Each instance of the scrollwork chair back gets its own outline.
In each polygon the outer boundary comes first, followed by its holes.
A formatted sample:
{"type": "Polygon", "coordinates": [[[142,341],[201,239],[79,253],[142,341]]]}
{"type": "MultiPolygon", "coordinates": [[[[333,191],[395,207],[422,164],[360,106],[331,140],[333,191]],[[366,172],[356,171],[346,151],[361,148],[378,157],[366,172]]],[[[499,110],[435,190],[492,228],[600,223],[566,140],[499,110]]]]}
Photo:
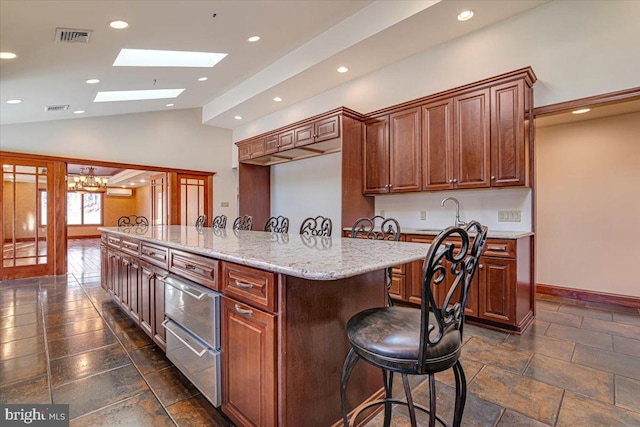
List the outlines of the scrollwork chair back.
{"type": "Polygon", "coordinates": [[[310,217],[305,219],[302,223],[300,229],[300,235],[317,236],[331,236],[332,232],[332,222],[330,218],[321,216],[314,217],[316,218],[310,217]]]}

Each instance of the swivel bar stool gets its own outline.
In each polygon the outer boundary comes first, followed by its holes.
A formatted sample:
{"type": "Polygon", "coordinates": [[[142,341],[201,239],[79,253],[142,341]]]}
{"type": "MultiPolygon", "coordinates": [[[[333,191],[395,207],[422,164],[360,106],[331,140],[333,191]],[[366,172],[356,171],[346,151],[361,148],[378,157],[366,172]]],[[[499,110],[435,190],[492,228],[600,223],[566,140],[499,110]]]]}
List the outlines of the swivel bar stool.
{"type": "Polygon", "coordinates": [[[276,217],[270,217],[265,224],[264,231],[270,232],[281,233],[288,233],[289,225],[289,218],[282,216],[276,217]]]}
{"type": "Polygon", "coordinates": [[[236,218],[233,225],[233,230],[252,230],[253,221],[252,216],[248,215],[244,215],[236,218]]]}
{"type": "Polygon", "coordinates": [[[314,217],[316,218],[311,217],[307,218],[303,221],[301,225],[299,234],[303,235],[312,236],[331,236],[332,232],[332,222],[330,218],[321,216],[314,217]]]}
{"type": "Polygon", "coordinates": [[[212,219],[211,227],[215,229],[222,229],[226,228],[226,225],[227,219],[226,215],[217,215],[219,216],[215,216],[213,220],[212,219]]]}

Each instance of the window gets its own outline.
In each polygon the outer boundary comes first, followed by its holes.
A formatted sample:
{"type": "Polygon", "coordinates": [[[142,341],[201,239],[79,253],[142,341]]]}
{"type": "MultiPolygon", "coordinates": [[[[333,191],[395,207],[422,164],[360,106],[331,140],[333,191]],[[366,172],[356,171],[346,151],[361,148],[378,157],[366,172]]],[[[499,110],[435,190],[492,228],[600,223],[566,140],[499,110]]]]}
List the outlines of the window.
{"type": "Polygon", "coordinates": [[[102,225],[102,194],[98,193],[92,193],[82,194],[73,192],[69,192],[67,195],[67,225],[102,225]]]}

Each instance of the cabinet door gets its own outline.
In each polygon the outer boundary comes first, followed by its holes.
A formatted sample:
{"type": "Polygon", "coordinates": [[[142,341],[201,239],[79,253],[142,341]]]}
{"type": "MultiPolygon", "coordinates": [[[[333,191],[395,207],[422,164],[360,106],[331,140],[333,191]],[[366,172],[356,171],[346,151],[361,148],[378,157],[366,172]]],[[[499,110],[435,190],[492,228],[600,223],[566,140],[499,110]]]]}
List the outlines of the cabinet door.
{"type": "Polygon", "coordinates": [[[150,267],[145,264],[141,264],[141,278],[139,310],[140,318],[140,325],[143,330],[151,339],[155,336],[153,331],[155,324],[153,317],[154,303],[155,283],[156,279],[155,272],[150,267]]]}
{"type": "Polygon", "coordinates": [[[119,293],[120,299],[120,304],[125,311],[129,311],[129,282],[128,278],[129,268],[130,261],[128,257],[122,255],[121,259],[120,274],[120,282],[119,280],[120,289],[119,293]]]}
{"type": "Polygon", "coordinates": [[[404,300],[406,292],[405,288],[406,280],[405,275],[392,274],[391,285],[388,292],[390,297],[396,300],[404,300]]]}
{"type": "Polygon", "coordinates": [[[313,123],[309,123],[311,124],[304,125],[294,129],[294,146],[297,147],[306,145],[310,144],[314,142],[314,127],[313,123]]]}
{"type": "Polygon", "coordinates": [[[101,254],[101,287],[106,291],[108,291],[108,268],[109,260],[107,252],[107,248],[105,244],[101,244],[100,248],[101,254]]]}
{"type": "Polygon", "coordinates": [[[248,141],[237,145],[238,149],[238,153],[239,161],[247,160],[251,158],[251,148],[250,141],[248,141]]]}
{"type": "Polygon", "coordinates": [[[422,140],[423,190],[440,190],[453,188],[453,103],[451,99],[430,103],[422,107],[422,140]]]}
{"type": "Polygon", "coordinates": [[[340,116],[334,116],[328,118],[317,121],[314,125],[315,131],[315,142],[320,142],[337,138],[340,136],[340,116]]]}
{"type": "Polygon", "coordinates": [[[278,135],[270,135],[265,138],[264,143],[265,151],[264,149],[265,154],[272,154],[277,152],[278,150],[278,135]]]}
{"type": "Polygon", "coordinates": [[[121,291],[122,293],[121,284],[122,280],[121,275],[121,268],[122,258],[119,252],[114,251],[110,251],[110,264],[109,273],[111,284],[111,290],[113,297],[116,302],[121,303],[121,291]]]}
{"type": "Polygon", "coordinates": [[[524,117],[525,119],[524,90],[524,82],[520,80],[499,85],[491,88],[491,186],[498,187],[505,186],[526,185],[526,173],[525,154],[526,146],[524,117]]]}
{"type": "Polygon", "coordinates": [[[364,155],[364,193],[385,193],[389,192],[389,137],[388,116],[365,122],[364,147],[363,146],[364,155]]]}
{"type": "Polygon", "coordinates": [[[294,146],[294,132],[295,131],[291,130],[279,134],[278,136],[279,140],[278,145],[278,151],[281,151],[295,147],[294,146]]]}
{"type": "Polygon", "coordinates": [[[516,283],[516,260],[511,259],[488,257],[482,256],[478,267],[479,279],[479,317],[481,318],[511,325],[515,325],[516,320],[515,315],[516,303],[514,290],[516,283]]]}
{"type": "Polygon", "coordinates": [[[131,315],[133,319],[139,322],[140,318],[140,303],[141,281],[142,277],[139,262],[134,258],[130,258],[127,268],[127,273],[125,278],[127,282],[129,294],[128,307],[131,315]]]}
{"type": "Polygon", "coordinates": [[[250,142],[250,152],[251,158],[254,158],[262,156],[265,154],[265,148],[264,139],[258,139],[250,142]]]}
{"type": "Polygon", "coordinates": [[[166,332],[164,327],[162,324],[165,319],[165,283],[155,278],[153,282],[154,286],[154,301],[152,318],[153,318],[154,325],[153,329],[154,333],[153,339],[156,344],[166,351],[166,332]]]}
{"type": "Polygon", "coordinates": [[[456,188],[478,188],[490,186],[489,174],[490,170],[490,132],[489,89],[484,89],[459,96],[454,98],[454,175],[453,179],[456,188]]]}
{"type": "Polygon", "coordinates": [[[222,409],[237,425],[276,426],[276,387],[275,316],[223,296],[222,301],[221,337],[222,377],[222,409]]]}
{"type": "Polygon", "coordinates": [[[422,163],[421,159],[420,116],[420,108],[414,108],[408,110],[395,113],[390,116],[390,142],[389,146],[390,158],[390,192],[420,191],[422,182],[421,169],[422,163]]]}

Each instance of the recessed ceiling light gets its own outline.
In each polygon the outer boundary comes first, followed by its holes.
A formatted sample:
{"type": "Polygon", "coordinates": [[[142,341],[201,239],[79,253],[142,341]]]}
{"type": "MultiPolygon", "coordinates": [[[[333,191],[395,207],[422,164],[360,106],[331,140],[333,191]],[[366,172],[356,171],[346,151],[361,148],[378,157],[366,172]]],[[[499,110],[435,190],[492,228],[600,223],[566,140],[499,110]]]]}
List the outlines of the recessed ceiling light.
{"type": "Polygon", "coordinates": [[[85,110],[78,110],[74,111],[74,114],[84,114],[85,112],[85,110]]]}
{"type": "Polygon", "coordinates": [[[462,11],[457,17],[458,20],[461,21],[466,21],[470,19],[474,16],[474,12],[471,10],[464,10],[466,11],[462,11]]]}
{"type": "Polygon", "coordinates": [[[16,54],[12,52],[0,52],[0,59],[13,59],[17,58],[17,54],[16,54]]]}
{"type": "Polygon", "coordinates": [[[20,99],[14,99],[13,100],[9,100],[8,99],[7,104],[18,104],[24,102],[20,99]]]}
{"type": "Polygon", "coordinates": [[[260,37],[258,36],[252,36],[247,39],[248,42],[256,42],[260,40],[260,37]]]}
{"type": "Polygon", "coordinates": [[[87,82],[85,83],[90,84],[96,84],[100,82],[100,79],[92,78],[85,81],[87,82]]]}
{"type": "Polygon", "coordinates": [[[131,101],[138,100],[160,99],[175,98],[181,94],[185,89],[160,89],[156,90],[140,90],[118,91],[108,91],[98,92],[93,102],[131,101]]]}
{"type": "Polygon", "coordinates": [[[204,81],[208,80],[208,77],[202,77],[198,78],[198,81],[204,81]]]}
{"type": "Polygon", "coordinates": [[[170,103],[166,104],[166,107],[172,107],[176,104],[170,103]]]}
{"type": "Polygon", "coordinates": [[[237,120],[241,120],[242,118],[242,117],[238,115],[233,117],[235,118],[233,119],[237,120]]]}
{"type": "Polygon", "coordinates": [[[590,111],[590,108],[583,108],[585,109],[580,109],[572,111],[572,114],[582,114],[586,113],[590,111]]]}
{"type": "Polygon", "coordinates": [[[342,66],[337,69],[337,71],[340,73],[346,73],[348,70],[348,68],[344,66],[342,66]]]}
{"type": "Polygon", "coordinates": [[[108,22],[108,24],[111,28],[118,29],[124,29],[128,27],[129,25],[126,21],[120,20],[115,20],[108,22]]]}
{"type": "Polygon", "coordinates": [[[213,67],[228,54],[224,53],[202,52],[174,51],[135,49],[121,49],[112,66],[129,66],[152,67],[213,67]]]}
{"type": "Polygon", "coordinates": [[[282,100],[282,98],[280,97],[275,97],[274,96],[273,101],[277,102],[281,102],[282,100]]]}

